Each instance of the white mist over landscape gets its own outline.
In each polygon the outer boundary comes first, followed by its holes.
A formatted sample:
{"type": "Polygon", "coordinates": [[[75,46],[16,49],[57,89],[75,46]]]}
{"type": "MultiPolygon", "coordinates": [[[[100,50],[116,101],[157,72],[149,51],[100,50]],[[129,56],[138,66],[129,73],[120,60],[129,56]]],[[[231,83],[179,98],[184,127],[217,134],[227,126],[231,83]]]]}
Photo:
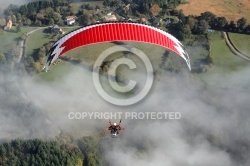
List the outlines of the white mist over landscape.
{"type": "Polygon", "coordinates": [[[249,149],[250,133],[249,129],[250,123],[249,118],[250,114],[249,110],[248,101],[250,97],[248,85],[250,80],[245,76],[250,74],[250,67],[243,70],[221,80],[221,76],[215,76],[211,79],[222,84],[226,84],[229,88],[223,89],[211,87],[207,87],[197,80],[190,78],[189,84],[184,84],[187,80],[181,76],[177,76],[176,88],[168,86],[167,82],[168,76],[163,76],[160,83],[156,86],[150,97],[147,98],[147,103],[136,110],[143,111],[180,111],[182,114],[182,120],[156,121],[132,121],[126,123],[128,129],[126,132],[126,139],[120,140],[116,143],[112,143],[107,146],[108,152],[106,156],[111,165],[155,165],[159,166],[163,165],[174,166],[179,165],[222,166],[249,165],[249,149]],[[143,147],[146,149],[142,156],[138,151],[138,147],[143,147]]]}
{"type": "MultiPolygon", "coordinates": [[[[62,132],[68,133],[77,139],[84,136],[97,135],[109,125],[108,120],[78,119],[70,120],[68,116],[69,112],[123,112],[127,111],[136,112],[181,112],[181,119],[171,120],[147,120],[123,119],[122,124],[125,128],[121,133],[119,138],[115,139],[109,137],[102,140],[103,155],[107,163],[111,166],[213,166],[250,166],[250,160],[250,99],[250,66],[234,71],[229,74],[209,73],[206,78],[211,84],[206,83],[195,74],[191,74],[187,68],[178,73],[163,71],[156,78],[152,88],[147,97],[137,104],[126,107],[121,107],[110,104],[100,97],[96,91],[92,79],[92,73],[80,66],[76,66],[67,72],[58,74],[53,81],[47,81],[36,76],[31,76],[14,71],[0,76],[0,142],[11,139],[30,139],[37,138],[45,140],[53,139],[62,132]]],[[[6,1],[0,0],[1,9],[12,3],[18,5],[30,2],[29,0],[12,0],[6,1]]],[[[46,74],[54,74],[52,69],[46,74]]]]}
{"type": "Polygon", "coordinates": [[[250,72],[249,67],[225,76],[221,79],[220,75],[210,75],[212,81],[221,84],[227,88],[220,88],[206,85],[198,77],[191,75],[188,71],[172,74],[174,73],[163,72],[155,82],[153,87],[148,96],[140,103],[127,107],[119,107],[109,104],[100,97],[94,88],[92,81],[92,74],[87,70],[80,67],[75,67],[74,69],[59,76],[52,82],[42,81],[36,77],[9,75],[5,76],[1,86],[0,93],[1,98],[0,105],[0,139],[7,139],[22,138],[26,139],[37,138],[47,139],[56,137],[61,131],[67,132],[73,135],[77,138],[88,135],[96,134],[109,125],[107,120],[99,120],[77,119],[71,120],[67,117],[69,112],[107,112],[123,111],[146,112],[158,111],[161,112],[180,112],[182,116],[180,120],[141,120],[129,119],[123,120],[122,124],[126,129],[122,137],[114,141],[109,140],[103,141],[103,146],[105,153],[105,158],[110,165],[166,165],[170,166],[175,165],[197,165],[206,166],[210,165],[219,166],[249,165],[249,155],[250,123],[249,119],[250,115],[248,102],[250,97],[248,85],[250,80],[247,76],[250,72]]]}

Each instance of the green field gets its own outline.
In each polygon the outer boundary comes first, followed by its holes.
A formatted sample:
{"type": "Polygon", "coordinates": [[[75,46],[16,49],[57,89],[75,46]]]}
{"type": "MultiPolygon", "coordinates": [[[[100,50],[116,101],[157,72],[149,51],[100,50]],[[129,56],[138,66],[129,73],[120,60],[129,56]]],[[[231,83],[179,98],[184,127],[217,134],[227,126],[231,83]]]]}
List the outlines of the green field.
{"type": "Polygon", "coordinates": [[[205,37],[199,37],[197,38],[192,40],[191,42],[194,42],[190,45],[186,46],[186,50],[189,55],[191,65],[193,69],[198,68],[199,68],[199,66],[200,62],[204,60],[209,54],[209,52],[208,48],[206,48],[205,44],[209,45],[208,44],[208,39],[205,37]],[[204,43],[203,45],[200,43],[204,43]]]}
{"type": "Polygon", "coordinates": [[[39,48],[43,46],[46,43],[50,43],[48,42],[53,41],[53,39],[48,37],[46,37],[46,33],[42,32],[44,31],[44,29],[40,29],[42,30],[39,30],[35,32],[30,35],[29,36],[26,41],[27,48],[26,52],[26,56],[30,56],[33,55],[34,51],[39,48]]]}
{"type": "Polygon", "coordinates": [[[61,63],[56,64],[58,65],[53,65],[49,68],[54,72],[50,72],[50,71],[46,73],[47,72],[43,72],[39,73],[39,77],[40,77],[45,80],[48,81],[54,81],[62,76],[66,74],[70,71],[71,71],[72,65],[67,64],[69,63],[63,62],[61,63]]]}
{"type": "MultiPolygon", "coordinates": [[[[96,44],[90,45],[83,47],[77,48],[63,55],[65,56],[62,57],[69,57],[72,59],[79,60],[81,61],[79,65],[80,65],[86,70],[91,69],[94,64],[96,60],[103,51],[111,47],[117,45],[113,43],[102,43],[100,44],[96,44]]],[[[162,55],[164,54],[165,50],[165,49],[161,47],[148,44],[138,43],[135,42],[131,43],[124,43],[133,46],[143,51],[150,60],[152,63],[154,69],[157,69],[159,65],[161,62],[162,55]]],[[[50,66],[50,71],[47,73],[40,73],[39,75],[46,80],[53,80],[54,77],[57,76],[67,70],[73,65],[70,61],[60,60],[60,63],[53,65],[50,66]]],[[[104,60],[107,61],[112,60],[123,56],[124,55],[122,52],[118,52],[113,54],[106,59],[104,60]]],[[[127,54],[133,61],[134,59],[136,64],[140,63],[138,58],[132,54],[127,54]]]]}
{"type": "MultiPolygon", "coordinates": [[[[26,55],[31,56],[35,53],[37,49],[38,49],[44,45],[50,42],[54,42],[57,40],[53,39],[53,35],[49,33],[44,30],[46,29],[41,29],[31,34],[28,38],[26,42],[27,46],[26,55]]],[[[66,33],[75,29],[79,27],[68,27],[66,28],[62,28],[66,33]]]]}
{"type": "Polygon", "coordinates": [[[29,27],[21,27],[21,32],[16,33],[16,27],[13,26],[11,30],[9,31],[0,31],[0,52],[6,53],[13,48],[13,46],[17,45],[18,43],[18,39],[25,33],[30,31],[34,29],[35,28],[29,27]]]}
{"type": "Polygon", "coordinates": [[[217,86],[224,86],[218,82],[214,82],[215,79],[210,78],[218,75],[221,79],[222,82],[223,78],[223,77],[234,73],[235,72],[239,71],[250,64],[246,61],[235,55],[231,52],[224,39],[220,31],[214,31],[209,37],[209,39],[211,43],[211,54],[214,58],[214,64],[208,72],[199,74],[199,77],[203,79],[204,81],[210,85],[217,86]]]}
{"type": "Polygon", "coordinates": [[[229,36],[232,42],[238,50],[239,50],[243,53],[249,56],[250,58],[250,35],[243,34],[233,33],[229,33],[229,36]]]}
{"type": "Polygon", "coordinates": [[[247,65],[247,62],[244,60],[235,55],[231,52],[224,39],[222,36],[221,32],[215,31],[215,32],[211,34],[210,38],[211,44],[211,54],[214,58],[214,63],[216,68],[217,67],[225,71],[226,72],[234,71],[241,68],[242,67],[244,67],[244,65],[247,65]]]}
{"type": "MultiPolygon", "coordinates": [[[[65,68],[64,65],[69,65],[70,61],[79,60],[80,64],[87,70],[93,66],[96,60],[101,54],[102,52],[111,47],[116,45],[118,44],[112,43],[102,43],[98,44],[94,44],[74,49],[74,50],[68,52],[63,55],[63,58],[70,58],[70,60],[64,60],[66,59],[60,60],[62,62],[56,65],[51,65],[49,74],[45,73],[39,75],[45,79],[50,80],[54,77],[53,74],[54,73],[56,77],[60,71],[61,67],[63,72],[65,68]]],[[[122,44],[126,44],[132,46],[133,46],[138,49],[143,51],[149,59],[155,71],[159,69],[160,64],[163,63],[162,58],[167,49],[166,49],[162,47],[150,44],[143,43],[137,42],[126,42],[122,44]]],[[[196,66],[195,65],[194,63],[202,59],[208,55],[209,53],[207,49],[205,47],[198,45],[199,46],[192,47],[188,47],[187,50],[189,53],[192,67],[196,66]]],[[[183,67],[187,70],[188,70],[188,68],[183,59],[179,56],[174,53],[170,52],[170,54],[171,58],[169,59],[167,63],[165,63],[166,67],[171,63],[171,67],[177,64],[178,66],[181,61],[183,67]]],[[[105,61],[109,61],[123,56],[125,55],[121,52],[117,52],[108,57],[105,61]]],[[[134,56],[130,52],[127,56],[138,64],[140,60],[134,56]]]]}
{"type": "MultiPolygon", "coordinates": [[[[207,72],[196,75],[201,78],[210,85],[215,85],[215,83],[217,87],[218,82],[213,82],[212,76],[217,75],[226,76],[238,71],[239,71],[250,64],[232,53],[226,44],[224,39],[222,36],[221,32],[215,31],[209,36],[209,38],[211,45],[211,54],[214,59],[214,64],[207,72]]],[[[64,55],[64,57],[69,57],[73,60],[80,60],[80,64],[87,70],[92,66],[93,66],[98,56],[105,50],[117,44],[111,43],[102,43],[100,44],[96,44],[90,45],[83,47],[78,48],[69,52],[64,55]]],[[[162,61],[162,56],[166,50],[161,47],[149,44],[133,42],[128,43],[124,43],[133,46],[143,51],[149,58],[152,64],[154,69],[158,69],[160,64],[162,61]]],[[[39,76],[46,80],[52,80],[68,70],[69,66],[72,66],[72,63],[69,61],[60,60],[62,61],[56,65],[51,65],[49,73],[40,73],[39,76]]],[[[194,62],[198,61],[205,57],[208,53],[205,47],[197,46],[195,47],[190,47],[186,50],[189,52],[190,58],[193,66],[194,62]]],[[[112,57],[116,56],[120,57],[124,55],[121,51],[106,59],[108,60],[112,60],[112,57]]],[[[176,56],[180,61],[182,60],[180,57],[176,56]]],[[[132,58],[131,54],[127,54],[132,58]]]]}
{"type": "MultiPolygon", "coordinates": [[[[98,56],[104,51],[109,48],[113,46],[116,46],[116,44],[112,43],[102,43],[100,44],[94,44],[83,47],[78,48],[69,52],[64,55],[65,57],[69,57],[77,59],[80,59],[84,64],[93,65],[98,56]]],[[[154,67],[160,64],[162,55],[164,54],[165,49],[162,47],[157,46],[149,44],[134,42],[127,42],[123,43],[130,46],[132,46],[141,50],[147,55],[152,62],[154,67]]],[[[124,55],[120,52],[119,52],[114,55],[116,56],[120,56],[124,55]]],[[[107,58],[107,60],[108,60],[112,59],[112,55],[111,57],[107,58]]]]}

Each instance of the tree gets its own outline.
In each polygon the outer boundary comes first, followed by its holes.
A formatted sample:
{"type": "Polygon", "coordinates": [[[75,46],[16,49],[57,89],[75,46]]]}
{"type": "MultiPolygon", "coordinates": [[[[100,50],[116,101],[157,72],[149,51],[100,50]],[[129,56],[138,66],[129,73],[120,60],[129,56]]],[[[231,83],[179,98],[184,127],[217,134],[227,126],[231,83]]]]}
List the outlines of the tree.
{"type": "Polygon", "coordinates": [[[50,7],[49,7],[45,9],[47,15],[52,15],[54,13],[54,9],[50,7]]]}
{"type": "Polygon", "coordinates": [[[0,156],[5,156],[6,154],[6,148],[4,146],[0,146],[0,156]]]}
{"type": "Polygon", "coordinates": [[[80,18],[80,22],[84,25],[87,25],[91,23],[91,16],[89,12],[85,10],[83,10],[83,14],[80,18]]]}
{"type": "Polygon", "coordinates": [[[19,10],[20,14],[25,15],[27,15],[28,11],[27,6],[25,5],[21,5],[23,6],[20,6],[19,10]]]}
{"type": "Polygon", "coordinates": [[[241,30],[243,30],[244,29],[247,22],[247,19],[243,17],[241,18],[237,21],[237,27],[241,30]]]}
{"type": "Polygon", "coordinates": [[[16,32],[19,33],[17,32],[21,32],[21,27],[19,23],[16,28],[16,32]]]}
{"type": "Polygon", "coordinates": [[[55,19],[51,18],[49,20],[49,25],[54,25],[54,20],[55,19]]]}
{"type": "MultiPolygon", "coordinates": [[[[48,165],[60,165],[77,166],[81,166],[83,165],[82,160],[82,155],[80,149],[76,147],[71,146],[71,148],[67,148],[66,145],[68,144],[62,144],[62,145],[55,141],[44,141],[38,140],[34,139],[36,140],[31,140],[23,141],[15,140],[10,143],[4,143],[0,145],[0,164],[1,166],[18,165],[26,166],[33,165],[37,165],[41,166],[48,165]]],[[[94,156],[98,165],[100,165],[97,159],[96,160],[97,156],[94,156]]]]}
{"type": "Polygon", "coordinates": [[[104,6],[109,6],[111,1],[112,0],[104,0],[103,3],[104,6]]]}
{"type": "Polygon", "coordinates": [[[16,16],[16,22],[18,23],[22,22],[22,18],[20,13],[17,13],[16,16]]]}
{"type": "Polygon", "coordinates": [[[216,19],[216,15],[212,14],[214,13],[208,12],[203,12],[205,13],[201,13],[201,17],[200,18],[207,21],[208,22],[210,26],[214,26],[214,24],[216,19]]]}
{"type": "Polygon", "coordinates": [[[12,15],[11,18],[13,24],[16,24],[17,20],[15,15],[12,15]]]}
{"type": "Polygon", "coordinates": [[[42,22],[38,20],[36,20],[35,25],[39,27],[42,26],[42,22]]]}
{"type": "Polygon", "coordinates": [[[45,44],[45,51],[48,52],[49,52],[50,49],[53,45],[53,43],[49,43],[45,44]]]}
{"type": "Polygon", "coordinates": [[[244,31],[246,34],[250,34],[250,25],[248,25],[244,30],[244,31]]]}
{"type": "Polygon", "coordinates": [[[236,23],[235,25],[234,21],[230,21],[229,25],[228,26],[229,31],[235,32],[236,30],[236,23]]]}
{"type": "Polygon", "coordinates": [[[191,30],[193,30],[197,21],[194,17],[190,16],[188,16],[187,20],[187,24],[188,24],[191,30]]]}
{"type": "Polygon", "coordinates": [[[205,60],[207,64],[208,63],[209,64],[213,64],[214,62],[214,57],[212,55],[208,55],[205,60]]]}
{"type": "Polygon", "coordinates": [[[117,7],[121,4],[121,0],[111,0],[109,4],[109,6],[113,7],[117,7]]]}
{"type": "Polygon", "coordinates": [[[30,73],[34,72],[35,68],[35,62],[33,58],[31,56],[27,56],[25,59],[25,63],[24,64],[27,72],[30,73]]]}
{"type": "Polygon", "coordinates": [[[152,15],[155,16],[159,15],[159,13],[163,10],[158,6],[160,5],[155,4],[149,9],[151,10],[149,10],[152,15]]]}
{"type": "Polygon", "coordinates": [[[209,26],[208,25],[207,21],[203,20],[199,20],[195,25],[194,29],[193,30],[194,33],[197,34],[202,35],[200,34],[205,34],[206,33],[209,26]]]}
{"type": "Polygon", "coordinates": [[[184,24],[186,24],[186,17],[181,9],[178,13],[178,17],[180,21],[184,24]]]}
{"type": "Polygon", "coordinates": [[[36,13],[36,9],[35,8],[34,3],[28,3],[27,6],[27,14],[32,14],[36,13]]]}
{"type": "Polygon", "coordinates": [[[185,24],[182,30],[182,39],[186,40],[184,39],[190,39],[192,34],[191,31],[190,27],[188,27],[190,26],[186,24],[186,26],[185,24]]]}
{"type": "Polygon", "coordinates": [[[0,27],[2,27],[6,25],[6,20],[7,19],[3,18],[1,19],[0,20],[0,27]]]}
{"type": "Polygon", "coordinates": [[[35,61],[40,63],[41,65],[44,61],[44,59],[46,55],[46,49],[43,45],[43,47],[41,47],[36,55],[37,55],[34,59],[35,61]]]}
{"type": "Polygon", "coordinates": [[[26,25],[31,25],[31,23],[32,23],[30,19],[26,19],[25,24],[26,25]]]}
{"type": "Polygon", "coordinates": [[[12,19],[11,16],[7,16],[6,19],[8,21],[12,19]]]}
{"type": "Polygon", "coordinates": [[[53,13],[52,17],[55,22],[56,23],[60,22],[62,19],[61,14],[56,12],[53,12],[53,13]]]}
{"type": "Polygon", "coordinates": [[[76,14],[78,10],[78,6],[74,3],[71,3],[67,6],[69,7],[69,11],[74,14],[76,14]]]}
{"type": "Polygon", "coordinates": [[[2,64],[6,63],[6,58],[4,54],[2,53],[0,53],[0,64],[2,64]]]}
{"type": "Polygon", "coordinates": [[[216,22],[216,27],[219,28],[224,28],[228,23],[225,17],[217,17],[216,22]]]}
{"type": "Polygon", "coordinates": [[[36,19],[40,20],[44,20],[45,19],[45,15],[41,13],[37,13],[36,18],[36,19]]]}

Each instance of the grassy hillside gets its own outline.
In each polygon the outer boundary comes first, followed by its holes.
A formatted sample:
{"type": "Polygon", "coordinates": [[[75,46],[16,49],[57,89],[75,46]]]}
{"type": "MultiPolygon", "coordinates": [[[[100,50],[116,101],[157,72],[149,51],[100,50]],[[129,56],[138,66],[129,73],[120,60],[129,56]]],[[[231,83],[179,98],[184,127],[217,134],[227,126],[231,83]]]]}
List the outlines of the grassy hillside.
{"type": "Polygon", "coordinates": [[[13,48],[13,46],[18,44],[18,39],[25,33],[30,31],[34,29],[35,28],[29,27],[21,27],[21,32],[16,33],[16,27],[13,26],[11,30],[10,31],[6,31],[0,30],[0,52],[6,53],[13,48]]]}
{"type": "Polygon", "coordinates": [[[212,33],[210,37],[209,36],[211,43],[211,54],[214,58],[214,61],[215,67],[219,67],[226,71],[227,72],[236,70],[242,66],[243,66],[247,63],[246,62],[232,53],[226,44],[224,39],[222,36],[221,32],[215,31],[216,32],[212,33]]]}
{"type": "Polygon", "coordinates": [[[241,69],[249,65],[249,62],[248,62],[233,54],[228,47],[220,31],[214,31],[209,37],[209,39],[211,43],[211,55],[213,56],[214,60],[214,64],[211,69],[207,72],[199,75],[204,81],[210,85],[219,86],[224,86],[221,84],[213,81],[215,80],[210,78],[219,74],[222,80],[224,76],[229,75],[240,70],[241,69]]]}
{"type": "MultiPolygon", "coordinates": [[[[38,49],[44,45],[45,44],[50,42],[54,42],[58,39],[52,35],[48,29],[42,29],[35,32],[29,36],[26,42],[27,44],[27,50],[26,55],[31,56],[36,53],[37,49],[38,49]]],[[[66,28],[62,28],[66,33],[71,31],[79,27],[68,27],[66,28]]]]}
{"type": "Polygon", "coordinates": [[[231,40],[237,49],[238,49],[243,53],[250,56],[250,35],[241,34],[235,33],[229,33],[229,36],[231,40]]]}

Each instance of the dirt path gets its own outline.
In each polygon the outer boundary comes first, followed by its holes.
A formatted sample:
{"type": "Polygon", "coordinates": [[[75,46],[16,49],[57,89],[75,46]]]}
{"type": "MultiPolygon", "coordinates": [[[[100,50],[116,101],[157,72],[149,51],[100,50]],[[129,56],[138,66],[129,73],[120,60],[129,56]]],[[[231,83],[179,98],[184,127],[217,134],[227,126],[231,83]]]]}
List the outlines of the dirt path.
{"type": "MultiPolygon", "coordinates": [[[[46,26],[48,27],[39,27],[23,35],[27,35],[26,36],[25,38],[21,38],[19,42],[20,44],[20,51],[19,56],[17,62],[18,63],[20,62],[25,53],[25,48],[27,47],[26,42],[26,41],[28,37],[29,36],[35,32],[42,29],[45,29],[51,26],[46,26]]],[[[79,27],[77,26],[73,26],[69,27],[60,27],[63,28],[70,28],[79,27]]]]}
{"type": "Polygon", "coordinates": [[[250,56],[246,55],[239,50],[238,51],[237,46],[236,48],[230,39],[229,36],[227,32],[223,32],[223,35],[225,39],[226,43],[232,51],[232,52],[243,59],[244,59],[250,62],[250,56]]]}
{"type": "Polygon", "coordinates": [[[25,50],[27,37],[33,33],[41,29],[48,28],[46,27],[42,27],[38,28],[29,32],[25,34],[23,34],[27,36],[26,38],[21,38],[20,41],[20,51],[19,56],[17,62],[18,64],[20,62],[25,53],[25,50]]]}

